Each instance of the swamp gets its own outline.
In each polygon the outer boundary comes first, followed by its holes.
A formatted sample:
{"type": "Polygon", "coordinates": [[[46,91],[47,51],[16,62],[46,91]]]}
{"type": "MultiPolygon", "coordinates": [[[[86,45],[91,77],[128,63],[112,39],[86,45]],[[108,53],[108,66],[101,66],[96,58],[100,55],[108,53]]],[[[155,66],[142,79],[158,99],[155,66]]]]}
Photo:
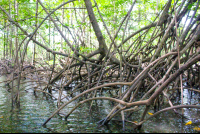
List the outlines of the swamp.
{"type": "Polygon", "coordinates": [[[27,132],[32,133],[154,133],[200,133],[200,4],[200,0],[88,0],[0,0],[0,7],[0,127],[0,133],[23,133],[27,132]]]}

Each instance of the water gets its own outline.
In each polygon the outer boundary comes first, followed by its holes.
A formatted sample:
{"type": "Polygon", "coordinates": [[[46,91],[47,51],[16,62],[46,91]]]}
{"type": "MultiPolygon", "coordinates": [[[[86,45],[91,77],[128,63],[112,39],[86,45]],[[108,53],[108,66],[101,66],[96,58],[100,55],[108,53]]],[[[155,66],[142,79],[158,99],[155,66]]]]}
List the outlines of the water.
{"type": "MultiPolygon", "coordinates": [[[[37,92],[37,96],[34,96],[33,91],[30,86],[25,89],[21,89],[20,96],[21,103],[20,109],[16,109],[13,111],[11,111],[11,94],[3,87],[0,88],[0,133],[5,132],[34,133],[83,133],[118,133],[122,132],[122,123],[119,121],[121,117],[113,119],[107,126],[98,127],[97,122],[106,116],[110,111],[112,107],[111,102],[107,101],[98,100],[92,108],[92,113],[89,109],[90,103],[86,103],[82,105],[69,116],[67,122],[62,116],[56,115],[49,121],[45,127],[42,126],[46,119],[57,109],[57,105],[56,100],[46,97],[41,93],[37,92]],[[98,106],[97,108],[96,103],[98,106]]],[[[143,133],[150,133],[157,132],[161,133],[180,132],[186,132],[191,133],[198,132],[192,129],[195,127],[200,127],[200,123],[196,123],[186,126],[185,125],[186,122],[190,120],[186,119],[182,119],[178,116],[172,111],[168,111],[160,114],[160,115],[144,123],[141,130],[134,130],[132,124],[127,122],[125,123],[126,131],[123,131],[128,133],[132,132],[143,133]]],[[[190,119],[195,120],[200,117],[199,110],[195,109],[185,109],[185,115],[190,119]]],[[[68,113],[72,107],[76,105],[76,102],[72,102],[72,103],[60,111],[64,114],[68,113]]],[[[141,116],[141,111],[137,111],[132,115],[133,121],[138,121],[141,116]]],[[[195,103],[189,101],[192,99],[188,99],[187,90],[184,90],[185,102],[195,103]]],[[[198,96],[193,95],[193,101],[195,101],[198,96]]],[[[0,81],[4,80],[4,77],[0,77],[0,81]]],[[[149,111],[153,113],[153,108],[149,111]]],[[[3,82],[0,86],[4,86],[3,82]]]]}

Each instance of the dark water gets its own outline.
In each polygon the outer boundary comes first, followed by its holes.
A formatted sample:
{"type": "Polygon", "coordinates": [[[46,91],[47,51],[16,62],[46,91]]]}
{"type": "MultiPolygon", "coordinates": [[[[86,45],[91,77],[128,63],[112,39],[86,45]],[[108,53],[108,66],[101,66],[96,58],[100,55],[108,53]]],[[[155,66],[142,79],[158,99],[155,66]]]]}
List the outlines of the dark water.
{"type": "MultiPolygon", "coordinates": [[[[58,133],[89,133],[93,132],[98,133],[118,133],[123,132],[128,133],[132,132],[143,133],[145,132],[148,133],[158,132],[163,133],[171,133],[178,132],[176,133],[184,132],[193,133],[198,131],[193,130],[194,127],[200,127],[200,123],[195,123],[186,126],[185,123],[191,120],[198,120],[200,116],[200,112],[196,109],[185,109],[185,115],[189,119],[183,119],[177,115],[172,111],[165,112],[156,117],[151,120],[144,123],[141,130],[137,131],[133,129],[133,124],[126,122],[126,130],[122,132],[122,122],[118,121],[114,119],[106,126],[98,127],[97,122],[105,117],[110,111],[112,107],[110,101],[97,101],[92,108],[92,113],[89,109],[90,103],[82,105],[69,116],[67,122],[62,116],[56,115],[49,121],[45,127],[42,126],[45,120],[57,109],[57,105],[56,100],[46,97],[41,93],[37,93],[37,97],[33,95],[33,91],[30,86],[25,89],[21,89],[20,96],[21,103],[20,109],[16,109],[11,112],[11,94],[3,87],[0,88],[0,133],[11,132],[16,132],[22,133],[26,132],[35,133],[58,133]]],[[[184,91],[185,95],[184,99],[185,103],[190,103],[194,103],[194,102],[198,100],[199,95],[194,94],[192,99],[188,99],[187,90],[184,91]],[[190,100],[195,101],[192,102],[190,100]]],[[[71,104],[66,107],[60,111],[64,114],[67,114],[73,106],[75,106],[76,102],[72,102],[71,104]]],[[[139,110],[132,115],[133,121],[137,121],[141,115],[139,110]]],[[[1,76],[0,81],[5,80],[1,76]]],[[[4,86],[3,82],[0,86],[4,86]]],[[[153,109],[149,111],[153,112],[153,109]]],[[[28,86],[30,83],[27,83],[28,86]]]]}

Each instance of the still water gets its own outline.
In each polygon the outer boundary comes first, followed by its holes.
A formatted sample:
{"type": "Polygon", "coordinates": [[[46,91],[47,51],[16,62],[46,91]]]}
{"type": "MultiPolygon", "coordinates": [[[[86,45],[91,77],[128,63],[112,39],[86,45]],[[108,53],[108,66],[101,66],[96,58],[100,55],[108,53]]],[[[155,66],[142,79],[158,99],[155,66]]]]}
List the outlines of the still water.
{"type": "MultiPolygon", "coordinates": [[[[16,132],[23,133],[25,132],[30,133],[73,133],[112,133],[118,133],[123,132],[128,133],[132,132],[133,133],[151,133],[155,132],[164,133],[172,133],[176,132],[178,133],[182,132],[193,133],[198,132],[192,128],[196,127],[200,127],[200,124],[198,120],[200,116],[200,111],[196,109],[185,109],[185,115],[188,119],[183,119],[177,115],[172,111],[165,112],[156,117],[149,121],[145,122],[140,130],[134,130],[133,125],[127,122],[125,124],[126,130],[122,132],[122,123],[116,118],[109,122],[108,126],[98,127],[97,122],[105,117],[110,111],[112,107],[111,102],[107,101],[97,101],[92,108],[92,113],[89,109],[90,103],[82,105],[69,116],[67,122],[62,116],[56,115],[49,121],[45,127],[41,126],[45,121],[57,108],[57,101],[52,99],[45,96],[41,93],[37,93],[37,97],[33,94],[33,90],[27,86],[26,92],[23,88],[20,93],[20,97],[21,103],[20,109],[16,109],[13,111],[11,111],[11,93],[6,90],[6,89],[1,82],[0,86],[2,86],[0,89],[0,133],[7,132],[18,133],[16,132]],[[186,121],[187,122],[191,120],[195,122],[190,125],[185,125],[186,121]]],[[[194,103],[197,99],[199,95],[194,94],[192,99],[188,98],[192,96],[190,96],[187,90],[185,90],[184,93],[185,104],[194,103]]],[[[70,111],[70,110],[76,103],[75,101],[68,106],[64,108],[61,112],[65,114],[70,111]]],[[[140,116],[141,117],[140,110],[132,115],[133,120],[139,121],[140,116]]],[[[2,81],[6,78],[0,76],[0,81],[2,81]]],[[[153,113],[153,108],[149,111],[153,113]]],[[[67,101],[66,99],[62,101],[67,101]]]]}

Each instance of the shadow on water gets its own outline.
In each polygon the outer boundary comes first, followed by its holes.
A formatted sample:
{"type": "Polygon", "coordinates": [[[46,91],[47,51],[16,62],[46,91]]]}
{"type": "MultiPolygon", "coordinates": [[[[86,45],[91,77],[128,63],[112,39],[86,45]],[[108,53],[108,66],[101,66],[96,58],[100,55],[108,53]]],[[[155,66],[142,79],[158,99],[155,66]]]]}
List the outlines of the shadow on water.
{"type": "MultiPolygon", "coordinates": [[[[48,99],[41,93],[37,93],[37,97],[34,95],[33,90],[29,87],[25,87],[29,89],[22,89],[20,92],[20,99],[21,103],[20,109],[16,109],[11,112],[11,93],[9,93],[1,82],[0,95],[0,133],[5,132],[16,132],[22,133],[26,132],[43,133],[78,133],[76,132],[85,133],[117,133],[122,132],[122,122],[118,118],[111,120],[107,126],[98,127],[97,122],[105,117],[110,111],[112,107],[112,103],[106,100],[97,100],[91,113],[89,109],[90,105],[86,103],[82,105],[70,115],[67,121],[63,117],[59,115],[55,115],[47,125],[43,127],[42,125],[47,118],[57,109],[57,105],[56,101],[52,99],[48,99]]],[[[200,125],[199,123],[193,124],[185,127],[185,123],[190,119],[195,119],[199,118],[199,111],[196,109],[185,109],[185,115],[189,119],[183,119],[175,114],[172,110],[161,114],[151,120],[144,123],[142,129],[139,131],[134,130],[132,124],[126,122],[126,131],[123,131],[128,133],[133,132],[142,133],[146,132],[147,133],[160,132],[158,133],[183,132],[197,132],[193,130],[194,126],[200,125]]],[[[70,111],[73,106],[75,106],[76,102],[73,102],[62,110],[61,109],[61,113],[65,114],[70,111]]],[[[140,110],[132,115],[133,120],[137,120],[141,115],[140,110]]],[[[196,103],[190,102],[191,98],[187,100],[188,96],[187,90],[184,90],[185,104],[189,102],[191,103],[196,103]]],[[[199,97],[199,95],[193,95],[193,101],[197,99],[194,97],[199,97]]],[[[2,81],[6,78],[0,76],[0,81],[2,81]]]]}

